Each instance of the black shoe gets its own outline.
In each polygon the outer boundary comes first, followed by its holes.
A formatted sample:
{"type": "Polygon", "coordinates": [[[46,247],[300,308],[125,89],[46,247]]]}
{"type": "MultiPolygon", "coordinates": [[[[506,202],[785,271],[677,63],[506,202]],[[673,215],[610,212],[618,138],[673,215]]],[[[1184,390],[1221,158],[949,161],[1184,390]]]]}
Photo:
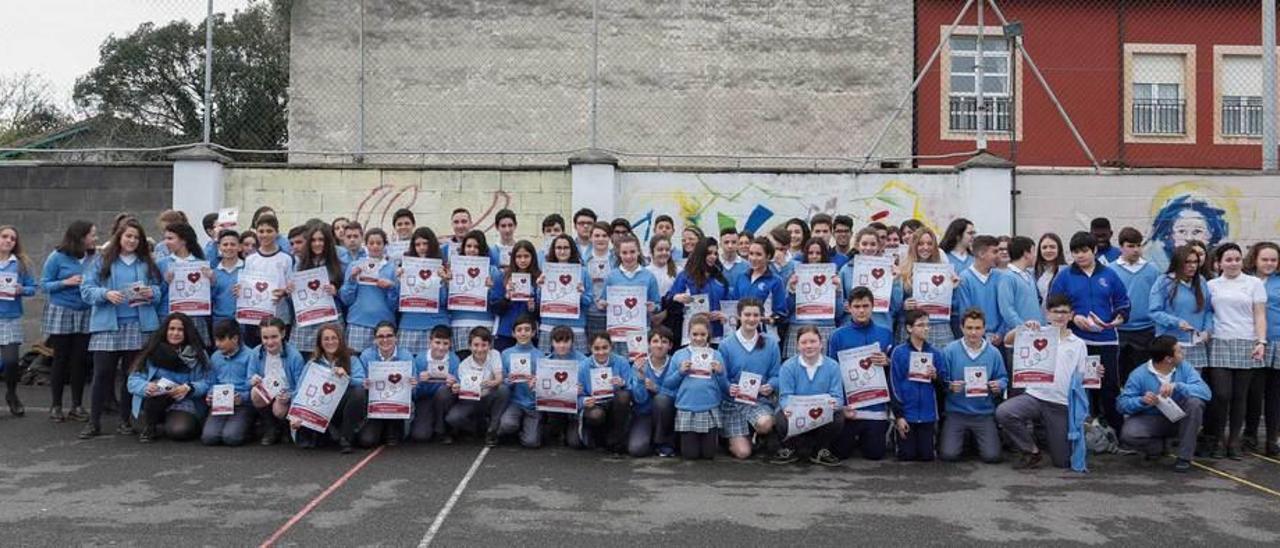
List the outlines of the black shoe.
{"type": "Polygon", "coordinates": [[[16,393],[10,393],[6,395],[6,400],[11,414],[16,417],[21,417],[25,415],[25,408],[19,399],[16,393]]]}
{"type": "Polygon", "coordinates": [[[1238,447],[1231,447],[1226,450],[1226,458],[1232,460],[1238,461],[1242,460],[1243,456],[1242,450],[1238,447]]]}
{"type": "Polygon", "coordinates": [[[826,448],[820,450],[813,456],[809,460],[811,463],[823,466],[832,467],[839,466],[842,462],[826,448]]]}
{"type": "Polygon", "coordinates": [[[63,411],[61,406],[54,406],[50,408],[49,415],[49,419],[53,422],[58,423],[62,423],[67,420],[66,416],[63,411]]]}
{"type": "Polygon", "coordinates": [[[450,445],[454,444],[455,440],[452,436],[448,434],[444,434],[440,439],[440,443],[443,445],[450,445]]]}
{"type": "Polygon", "coordinates": [[[1211,450],[1209,456],[1210,458],[1218,460],[1223,459],[1227,457],[1226,449],[1220,445],[1215,445],[1211,450]]]}
{"type": "Polygon", "coordinates": [[[74,406],[67,414],[67,419],[80,422],[87,422],[90,416],[82,406],[74,406]]]}
{"type": "Polygon", "coordinates": [[[1264,456],[1271,457],[1275,457],[1280,456],[1280,443],[1276,443],[1268,443],[1264,452],[1264,456]]]}
{"type": "Polygon", "coordinates": [[[88,440],[100,435],[101,431],[99,426],[94,424],[87,424],[83,430],[78,434],[78,438],[82,440],[88,440]]]}
{"type": "Polygon", "coordinates": [[[1178,458],[1173,467],[1174,472],[1179,473],[1185,473],[1189,472],[1192,466],[1191,461],[1184,459],[1178,458]]]}
{"type": "Polygon", "coordinates": [[[276,429],[272,428],[264,432],[260,441],[260,445],[265,446],[270,446],[276,444],[279,440],[280,436],[276,429]]]}
{"type": "Polygon", "coordinates": [[[787,448],[783,448],[778,450],[774,457],[769,461],[773,464],[782,465],[791,464],[797,462],[799,458],[794,450],[787,448]]]}
{"type": "Polygon", "coordinates": [[[340,438],[339,440],[340,454],[350,454],[353,450],[351,442],[345,438],[340,438]]]}
{"type": "Polygon", "coordinates": [[[1242,438],[1242,445],[1243,449],[1253,451],[1259,447],[1258,440],[1256,436],[1246,436],[1242,438]]]}
{"type": "Polygon", "coordinates": [[[498,444],[498,436],[494,433],[490,432],[486,433],[484,442],[486,447],[496,447],[498,444]]]}
{"type": "Polygon", "coordinates": [[[1023,453],[1022,458],[1012,467],[1016,470],[1025,470],[1038,468],[1042,460],[1042,453],[1037,452],[1035,453],[1023,453]]]}
{"type": "Polygon", "coordinates": [[[117,435],[128,436],[132,436],[138,433],[132,426],[132,425],[126,422],[119,425],[115,431],[117,435]]]}
{"type": "Polygon", "coordinates": [[[394,447],[400,444],[400,435],[390,435],[385,438],[384,443],[387,447],[394,447]]]}
{"type": "Polygon", "coordinates": [[[142,431],[137,438],[140,443],[150,443],[154,441],[155,437],[155,430],[154,426],[149,425],[144,427],[142,431]]]}

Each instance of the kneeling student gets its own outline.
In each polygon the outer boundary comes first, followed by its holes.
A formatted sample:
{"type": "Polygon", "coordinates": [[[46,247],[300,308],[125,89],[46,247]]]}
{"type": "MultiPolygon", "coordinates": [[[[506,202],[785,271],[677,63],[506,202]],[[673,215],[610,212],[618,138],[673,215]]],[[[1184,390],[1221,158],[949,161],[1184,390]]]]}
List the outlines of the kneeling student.
{"type": "MultiPolygon", "coordinates": [[[[851,322],[835,331],[827,345],[827,356],[838,361],[838,355],[842,351],[872,344],[877,345],[879,350],[870,357],[872,367],[888,368],[889,362],[888,354],[893,346],[893,335],[890,330],[875,323],[873,311],[874,296],[868,287],[856,286],[850,291],[846,306],[851,322]]],[[[883,459],[890,425],[888,404],[880,403],[851,410],[850,420],[846,420],[843,428],[834,441],[832,449],[837,458],[848,459],[857,448],[864,459],[875,461],[883,459]]],[[[886,374],[887,383],[890,375],[886,374]]]]}
{"type": "Polygon", "coordinates": [[[634,375],[630,364],[622,357],[612,352],[613,345],[607,332],[598,332],[590,335],[589,342],[592,354],[581,362],[578,370],[580,397],[580,423],[578,428],[570,432],[568,444],[576,448],[602,447],[619,454],[626,452],[627,425],[630,418],[634,375]],[[609,370],[612,390],[607,399],[592,395],[591,377],[605,369],[609,370]]]}
{"type": "Polygon", "coordinates": [[[752,432],[756,433],[757,443],[772,439],[771,433],[774,427],[776,390],[781,363],[779,344],[777,338],[760,330],[764,312],[763,304],[758,299],[748,298],[740,301],[738,305],[738,328],[725,336],[719,349],[724,358],[727,378],[730,384],[729,393],[722,406],[723,424],[721,435],[729,440],[729,450],[734,457],[740,459],[750,458],[753,451],[752,432]],[[759,377],[759,387],[754,405],[737,402],[744,373],[753,374],[759,377]]]}
{"type": "Polygon", "coordinates": [[[798,449],[807,448],[810,452],[809,462],[824,466],[838,466],[841,461],[831,453],[829,448],[834,438],[842,429],[850,410],[841,411],[838,403],[843,401],[844,394],[840,366],[832,359],[823,355],[823,341],[818,327],[813,325],[798,326],[797,337],[798,354],[784,362],[779,371],[779,410],[775,418],[774,432],[781,446],[770,462],[781,465],[796,462],[799,458],[798,449]],[[788,405],[792,396],[827,395],[838,405],[832,411],[832,422],[795,436],[787,437],[791,417],[788,405]]]}
{"type": "MultiPolygon", "coordinates": [[[[398,344],[396,325],[389,321],[380,321],[373,330],[374,344],[360,353],[360,362],[364,370],[353,375],[353,379],[363,378],[362,390],[358,395],[358,399],[352,399],[351,405],[364,407],[367,415],[369,392],[375,382],[368,378],[368,368],[371,364],[379,362],[409,362],[415,364],[414,374],[408,380],[411,390],[416,388],[418,375],[422,371],[417,369],[413,354],[398,344]]],[[[366,449],[382,443],[395,447],[406,435],[406,421],[393,419],[371,419],[366,417],[356,437],[357,444],[366,449]]]]}
{"type": "Polygon", "coordinates": [[[674,354],[672,361],[678,365],[678,373],[666,377],[665,387],[676,391],[675,405],[676,409],[675,430],[680,438],[681,454],[685,460],[713,459],[718,451],[719,432],[722,425],[721,404],[729,389],[723,358],[720,353],[709,346],[711,332],[709,315],[700,313],[689,319],[689,344],[674,354]]]}
{"type": "Polygon", "coordinates": [[[261,342],[260,346],[251,350],[247,374],[250,391],[250,400],[257,413],[261,418],[262,432],[261,444],[265,446],[275,444],[286,430],[285,418],[290,406],[293,387],[291,383],[299,380],[306,363],[303,356],[293,345],[285,342],[283,335],[287,325],[280,318],[269,317],[262,320],[255,330],[261,342]],[[267,390],[264,382],[276,384],[279,391],[267,390]]]}
{"type": "Polygon", "coordinates": [[[675,446],[673,436],[675,413],[675,392],[664,388],[666,378],[676,374],[677,367],[672,367],[671,352],[674,336],[671,330],[658,324],[649,332],[648,355],[636,357],[634,361],[636,380],[641,389],[634,392],[630,432],[628,442],[628,451],[632,457],[645,457],[653,455],[656,447],[658,456],[666,458],[675,456],[675,446]]]}
{"type": "Polygon", "coordinates": [[[1163,335],[1155,338],[1149,348],[1150,361],[1132,371],[1117,401],[1117,408],[1126,418],[1121,435],[1122,443],[1141,450],[1149,457],[1160,455],[1165,437],[1178,437],[1177,459],[1173,470],[1184,473],[1190,469],[1195,450],[1196,437],[1201,425],[1206,404],[1211,398],[1211,391],[1195,369],[1184,358],[1183,348],[1173,336],[1163,335]],[[1162,400],[1172,401],[1185,415],[1176,422],[1171,421],[1159,408],[1162,400]]]}
{"type": "Polygon", "coordinates": [[[428,350],[417,355],[415,369],[418,373],[418,382],[414,394],[414,416],[411,422],[411,439],[416,442],[428,442],[434,437],[444,444],[452,444],[452,439],[447,433],[444,420],[452,400],[452,391],[446,384],[449,378],[456,377],[460,361],[455,353],[451,351],[452,331],[447,324],[434,325],[429,334],[428,350]]]}
{"type": "MultiPolygon", "coordinates": [[[[241,342],[239,325],[232,319],[222,319],[214,325],[213,334],[216,350],[211,359],[213,374],[212,384],[230,384],[235,386],[234,409],[232,415],[209,416],[205,423],[201,438],[204,445],[217,445],[238,446],[244,443],[246,436],[255,416],[254,407],[250,403],[250,391],[248,370],[252,352],[243,346],[241,342]]],[[[206,395],[206,404],[212,404],[211,396],[206,395]]]]}
{"type": "Polygon", "coordinates": [[[956,461],[960,459],[966,437],[970,434],[974,437],[982,462],[999,463],[1001,456],[1001,443],[995,419],[995,398],[1004,392],[1008,380],[1002,353],[986,340],[985,314],[977,308],[971,308],[961,316],[963,338],[949,344],[943,351],[945,366],[941,369],[943,381],[947,388],[945,416],[940,436],[940,458],[945,461],[956,461]]]}
{"type": "Polygon", "coordinates": [[[498,433],[499,437],[518,433],[521,445],[527,448],[538,448],[541,444],[542,414],[536,410],[536,398],[535,391],[538,362],[542,355],[532,341],[537,328],[535,320],[528,314],[522,314],[515,318],[511,331],[514,343],[501,353],[504,377],[510,396],[508,403],[500,418],[498,433]],[[512,378],[513,360],[527,360],[525,372],[528,378],[512,378]]]}
{"type": "Polygon", "coordinates": [[[492,348],[492,332],[486,326],[473,327],[468,336],[470,355],[459,363],[456,375],[451,377],[449,386],[452,397],[445,421],[452,430],[478,433],[482,429],[485,435],[485,444],[491,447],[496,445],[499,422],[507,404],[509,392],[503,381],[502,359],[500,354],[492,348]],[[460,399],[463,375],[479,376],[479,399],[460,399]]]}

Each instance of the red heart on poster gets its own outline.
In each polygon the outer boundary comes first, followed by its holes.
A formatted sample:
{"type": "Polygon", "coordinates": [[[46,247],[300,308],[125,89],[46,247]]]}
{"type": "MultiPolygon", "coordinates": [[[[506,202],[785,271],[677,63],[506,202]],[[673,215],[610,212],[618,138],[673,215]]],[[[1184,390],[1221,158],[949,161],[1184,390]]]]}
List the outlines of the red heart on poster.
{"type": "Polygon", "coordinates": [[[870,368],[871,366],[871,360],[868,358],[863,358],[859,363],[860,367],[865,370],[870,368]]]}
{"type": "Polygon", "coordinates": [[[568,377],[567,372],[559,371],[554,374],[554,378],[558,383],[562,383],[566,381],[568,377]]]}
{"type": "Polygon", "coordinates": [[[314,279],[308,282],[307,287],[313,291],[320,289],[321,284],[319,280],[314,279]]]}
{"type": "Polygon", "coordinates": [[[630,297],[625,299],[624,303],[627,308],[634,308],[638,304],[638,300],[634,297],[630,297]]]}
{"type": "Polygon", "coordinates": [[[817,420],[823,415],[824,411],[822,408],[816,407],[809,410],[808,414],[812,419],[817,420]]]}
{"type": "Polygon", "coordinates": [[[398,384],[403,377],[398,373],[393,373],[388,376],[388,381],[394,384],[398,384]]]}
{"type": "Polygon", "coordinates": [[[559,282],[563,285],[569,285],[572,281],[572,276],[567,274],[559,275],[559,282]]]}
{"type": "Polygon", "coordinates": [[[336,388],[335,384],[329,383],[324,383],[322,386],[323,393],[327,395],[332,393],[336,388]]]}
{"type": "Polygon", "coordinates": [[[221,393],[224,397],[225,396],[229,394],[229,391],[225,389],[221,391],[221,393]]]}
{"type": "Polygon", "coordinates": [[[1047,347],[1048,343],[1047,339],[1040,338],[1033,341],[1033,346],[1039,351],[1043,351],[1047,347]]]}
{"type": "Polygon", "coordinates": [[[823,275],[814,275],[813,278],[813,282],[817,285],[823,285],[827,279],[827,276],[823,275]]]}
{"type": "Polygon", "coordinates": [[[519,362],[521,365],[525,365],[527,363],[527,359],[523,358],[522,357],[519,361],[519,362]]]}
{"type": "Polygon", "coordinates": [[[472,267],[467,270],[468,277],[475,278],[480,274],[480,269],[478,268],[472,267]]]}
{"type": "Polygon", "coordinates": [[[439,372],[444,372],[446,369],[446,364],[442,362],[436,365],[436,370],[439,372]]]}
{"type": "Polygon", "coordinates": [[[607,380],[609,377],[609,372],[605,371],[600,373],[599,376],[602,380],[607,380]]]}
{"type": "Polygon", "coordinates": [[[977,371],[976,373],[975,371],[975,377],[979,379],[980,379],[983,377],[983,373],[981,371],[977,371]]]}
{"type": "Polygon", "coordinates": [[[472,382],[474,382],[478,381],[478,377],[477,375],[473,375],[469,377],[472,382]]]}
{"type": "Polygon", "coordinates": [[[187,275],[187,279],[192,283],[196,283],[201,278],[201,274],[197,272],[192,272],[187,275]]]}
{"type": "Polygon", "coordinates": [[[919,363],[923,364],[927,363],[928,359],[927,357],[923,356],[922,356],[918,359],[919,363]]]}
{"type": "Polygon", "coordinates": [[[883,268],[874,268],[871,270],[871,274],[874,278],[879,279],[883,276],[885,272],[883,268]]]}
{"type": "Polygon", "coordinates": [[[424,281],[429,279],[432,275],[432,270],[419,270],[418,276],[424,281]]]}
{"type": "Polygon", "coordinates": [[[945,277],[941,275],[934,275],[931,279],[932,283],[936,286],[940,286],[945,281],[945,277]]]}
{"type": "Polygon", "coordinates": [[[753,378],[748,381],[750,385],[754,386],[755,385],[757,384],[757,379],[756,379],[753,378]]]}
{"type": "Polygon", "coordinates": [[[709,358],[709,354],[704,352],[700,354],[700,359],[705,360],[709,358]]]}
{"type": "Polygon", "coordinates": [[[258,292],[265,292],[270,285],[266,282],[257,282],[254,286],[258,292]]]}

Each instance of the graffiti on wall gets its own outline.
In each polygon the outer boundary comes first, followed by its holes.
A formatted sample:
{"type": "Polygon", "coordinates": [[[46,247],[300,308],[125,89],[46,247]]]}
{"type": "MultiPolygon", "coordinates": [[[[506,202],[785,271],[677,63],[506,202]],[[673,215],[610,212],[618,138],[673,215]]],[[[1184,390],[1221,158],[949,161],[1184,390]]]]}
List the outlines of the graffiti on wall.
{"type": "Polygon", "coordinates": [[[1240,215],[1238,207],[1239,190],[1223,185],[1215,185],[1206,181],[1185,181],[1161,187],[1154,195],[1151,208],[1151,223],[1146,237],[1148,241],[1146,255],[1160,269],[1167,267],[1169,259],[1175,249],[1191,241],[1205,242],[1211,248],[1232,237],[1231,228],[1240,226],[1240,215]]]}
{"type": "MultiPolygon", "coordinates": [[[[370,189],[358,203],[351,217],[365,227],[381,227],[387,230],[391,230],[394,213],[403,208],[417,213],[421,208],[418,202],[419,188],[415,185],[392,186],[383,184],[370,189]]],[[[492,232],[495,224],[494,216],[502,209],[510,207],[512,199],[509,193],[502,190],[494,190],[491,194],[487,205],[477,209],[469,207],[472,215],[472,221],[475,228],[485,232],[492,232]]],[[[437,230],[446,228],[448,224],[431,227],[437,230]]]]}

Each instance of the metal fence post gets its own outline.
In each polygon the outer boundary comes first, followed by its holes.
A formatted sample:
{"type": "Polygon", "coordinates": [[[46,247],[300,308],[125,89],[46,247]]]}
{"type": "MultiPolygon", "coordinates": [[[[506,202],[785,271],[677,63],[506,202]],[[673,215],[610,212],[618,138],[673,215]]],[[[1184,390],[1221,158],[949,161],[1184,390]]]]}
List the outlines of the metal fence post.
{"type": "Polygon", "coordinates": [[[206,145],[211,144],[211,117],[212,103],[211,99],[213,50],[213,18],[214,0],[208,0],[206,18],[206,41],[203,100],[204,104],[202,120],[202,142],[206,145]]]}
{"type": "Polygon", "coordinates": [[[1277,102],[1277,85],[1276,24],[1277,0],[1263,0],[1262,25],[1263,69],[1262,131],[1263,135],[1262,166],[1263,171],[1275,171],[1280,168],[1277,155],[1277,110],[1280,106],[1277,102]]]}

